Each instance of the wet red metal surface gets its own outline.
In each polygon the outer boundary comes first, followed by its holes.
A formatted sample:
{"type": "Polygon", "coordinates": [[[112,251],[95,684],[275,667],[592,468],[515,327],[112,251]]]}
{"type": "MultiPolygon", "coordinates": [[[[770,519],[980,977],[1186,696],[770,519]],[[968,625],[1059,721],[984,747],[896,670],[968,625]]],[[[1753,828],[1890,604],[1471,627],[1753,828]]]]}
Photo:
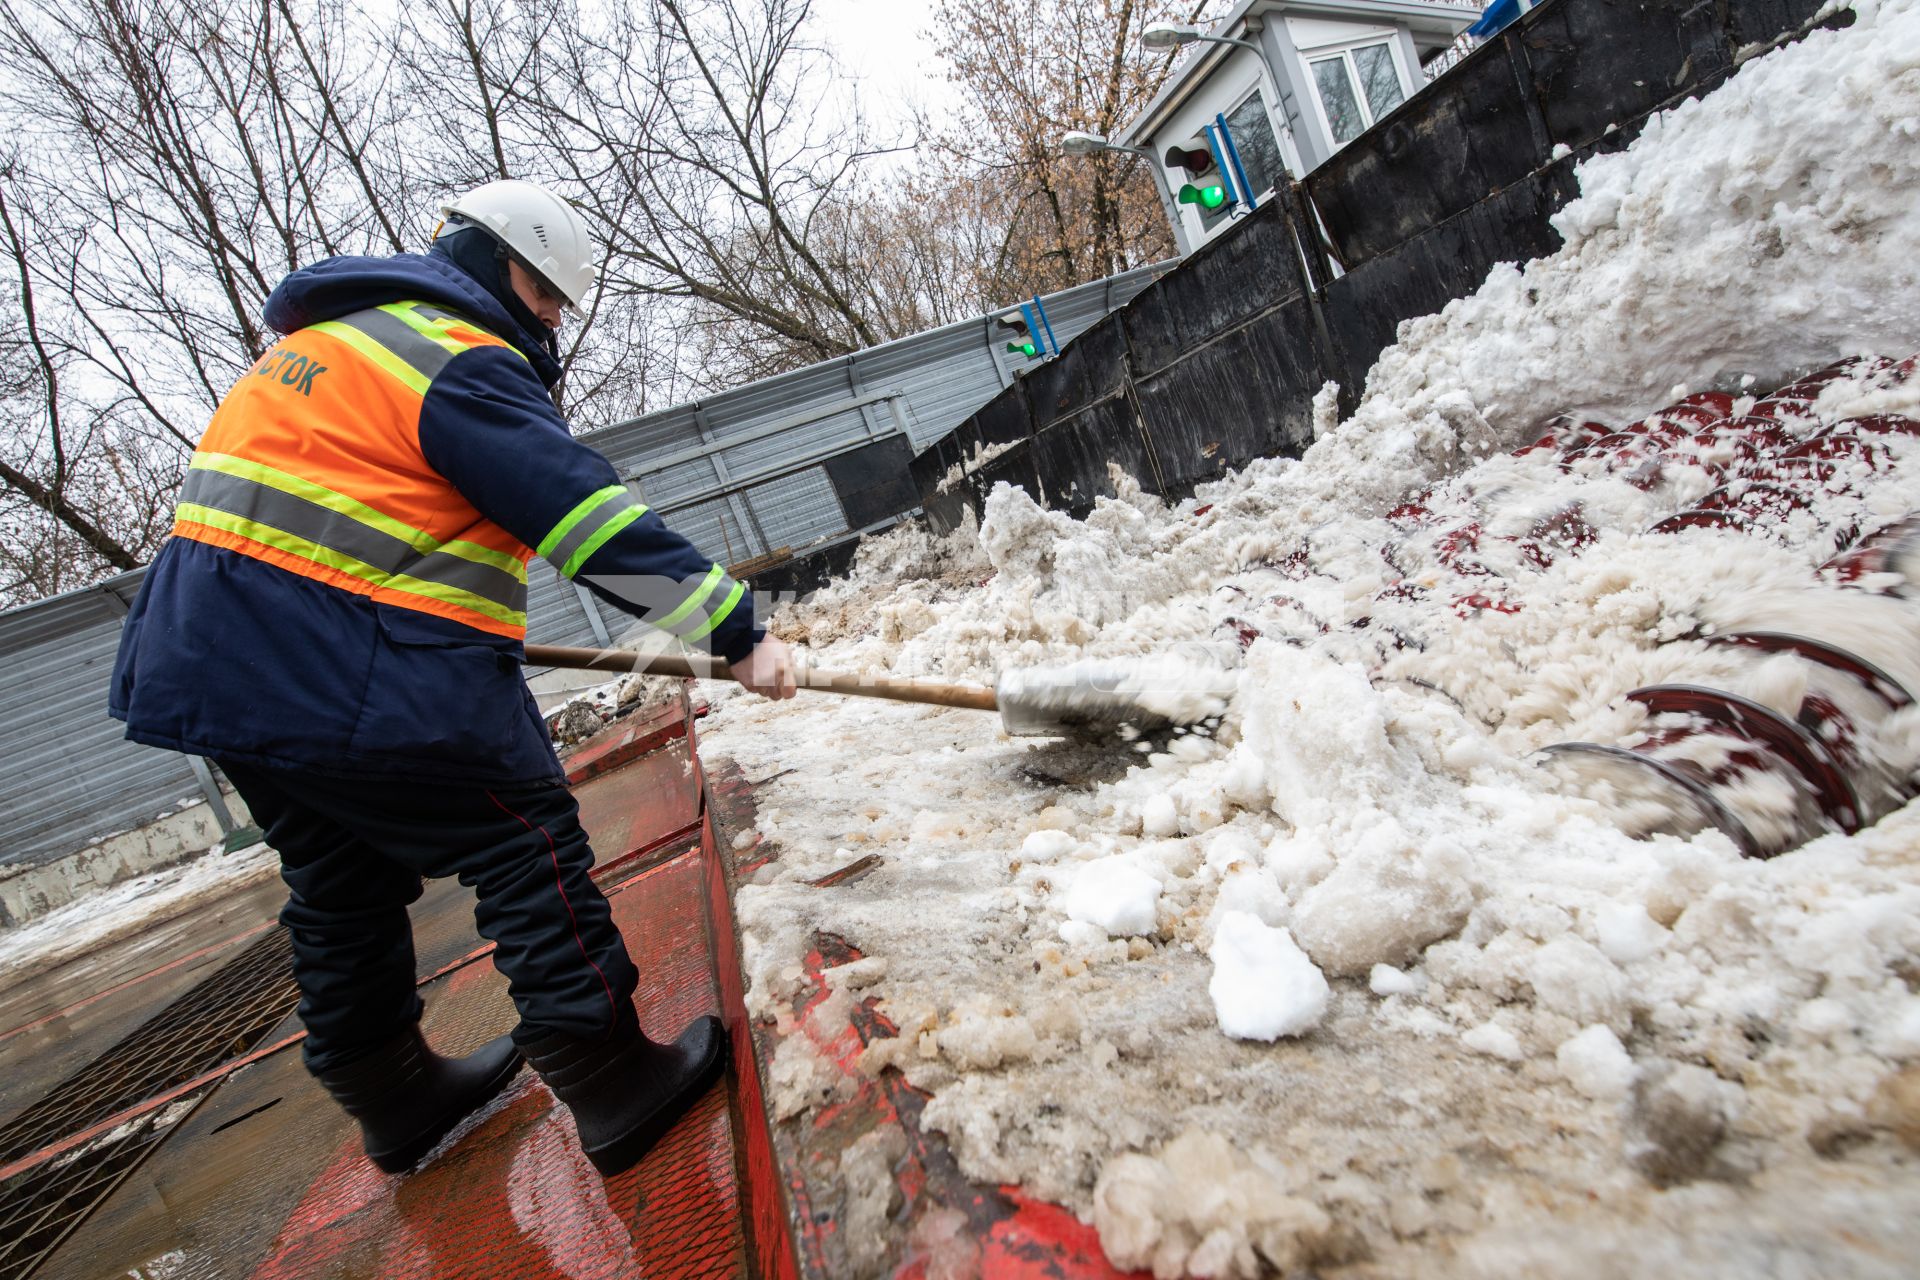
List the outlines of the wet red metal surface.
{"type": "MultiPolygon", "coordinates": [[[[525,1075],[504,1106],[438,1158],[406,1178],[383,1176],[363,1159],[350,1133],[289,1215],[255,1277],[349,1276],[432,1277],[740,1276],[747,1273],[740,1188],[735,1175],[733,1126],[724,1085],[718,1085],[634,1171],[603,1181],[580,1152],[570,1119],[544,1087],[525,1075]]],[[[670,1038],[691,1018],[720,1009],[709,956],[702,850],[695,849],[634,877],[612,892],[614,916],[644,977],[640,998],[643,1026],[657,1038],[670,1038]]],[[[467,983],[499,981],[487,967],[469,966],[450,976],[451,995],[467,983]]]]}
{"type": "MultiPolygon", "coordinates": [[[[736,1150],[742,1120],[761,1116],[756,1079],[748,1109],[733,1101],[734,1079],[716,1085],[635,1170],[603,1181],[580,1153],[570,1118],[530,1072],[430,1162],[403,1178],[380,1174],[362,1157],[356,1129],[298,1069],[298,1027],[240,1063],[231,1063],[178,1095],[195,1108],[137,1172],[75,1231],[42,1268],[46,1275],[123,1274],[153,1264],[173,1275],[432,1277],[740,1276],[777,1273],[748,1259],[748,1205],[736,1150]]],[[[694,1017],[722,1010],[713,921],[727,915],[702,828],[701,780],[682,704],[606,738],[576,789],[617,921],[643,977],[637,1000],[647,1032],[669,1039],[694,1017]]],[[[455,1054],[511,1028],[515,1015],[485,946],[472,932],[470,899],[457,885],[435,885],[415,909],[430,1041],[455,1054]]],[[[739,1026],[738,964],[730,927],[725,929],[735,995],[730,1021],[739,1026]]],[[[766,1177],[777,1211],[779,1183],[766,1177]]]]}

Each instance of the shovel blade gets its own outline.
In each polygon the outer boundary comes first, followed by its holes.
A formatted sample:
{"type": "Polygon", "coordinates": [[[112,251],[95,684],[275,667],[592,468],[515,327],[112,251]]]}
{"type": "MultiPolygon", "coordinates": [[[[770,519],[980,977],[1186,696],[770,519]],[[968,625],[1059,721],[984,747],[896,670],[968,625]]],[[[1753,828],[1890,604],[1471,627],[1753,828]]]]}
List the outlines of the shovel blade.
{"type": "Polygon", "coordinates": [[[1064,737],[1092,741],[1113,740],[1124,741],[1215,721],[1225,712],[1235,682],[1229,673],[1186,664],[1170,665],[1164,661],[1130,662],[1080,662],[1002,673],[996,685],[996,696],[1005,731],[1011,736],[1064,737]]]}

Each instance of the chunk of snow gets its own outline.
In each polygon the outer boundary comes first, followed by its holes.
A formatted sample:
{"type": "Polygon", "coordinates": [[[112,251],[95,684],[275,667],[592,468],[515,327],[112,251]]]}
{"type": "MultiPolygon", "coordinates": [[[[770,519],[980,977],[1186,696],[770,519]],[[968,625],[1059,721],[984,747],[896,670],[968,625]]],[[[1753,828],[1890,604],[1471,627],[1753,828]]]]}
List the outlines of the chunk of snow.
{"type": "Polygon", "coordinates": [[[1148,798],[1141,808],[1143,833],[1149,837],[1164,838],[1178,834],[1180,828],[1179,817],[1172,798],[1165,794],[1157,794],[1148,798]]]}
{"type": "Polygon", "coordinates": [[[1903,1060],[1920,1057],[1920,997],[1909,996],[1902,1001],[1886,1024],[1879,1038],[1881,1049],[1888,1057],[1903,1060]]]}
{"type": "Polygon", "coordinates": [[[1513,1032],[1495,1022],[1489,1021],[1471,1028],[1461,1035],[1461,1041],[1467,1047],[1477,1052],[1506,1061],[1519,1061],[1526,1055],[1513,1032]]]}
{"type": "Polygon", "coordinates": [[[1023,840],[1020,851],[1023,859],[1029,861],[1051,861],[1075,848],[1079,842],[1066,831],[1049,829],[1032,832],[1023,840]]]}
{"type": "Polygon", "coordinates": [[[1606,1025],[1592,1025],[1564,1041],[1556,1050],[1556,1061],[1562,1073],[1581,1094],[1597,1100],[1614,1100],[1625,1096],[1632,1084],[1635,1072],[1634,1064],[1614,1032],[1606,1025]]]}
{"type": "Polygon", "coordinates": [[[1369,974],[1369,986],[1372,992],[1383,997],[1395,995],[1409,995],[1418,993],[1424,985],[1416,973],[1401,970],[1387,964],[1375,964],[1369,974]]]}
{"type": "Polygon", "coordinates": [[[1628,986],[1624,975],[1596,947],[1571,934],[1559,937],[1534,951],[1525,963],[1525,975],[1542,1007],[1584,1024],[1600,1022],[1625,1028],[1629,1020],[1628,986]]]}
{"type": "Polygon", "coordinates": [[[1595,916],[1595,928],[1600,951],[1615,964],[1632,964],[1656,954],[1668,941],[1671,934],[1648,914],[1642,904],[1609,902],[1601,905],[1595,916]]]}
{"type": "Polygon", "coordinates": [[[1162,889],[1160,883],[1125,857],[1115,855],[1091,861],[1078,868],[1064,906],[1070,920],[1095,926],[1116,937],[1139,936],[1153,932],[1157,924],[1157,909],[1162,889]]]}
{"type": "Polygon", "coordinates": [[[1327,1009],[1331,991],[1323,975],[1283,928],[1270,927],[1251,914],[1235,911],[1224,914],[1217,926],[1210,955],[1215,969],[1208,988],[1221,1030],[1233,1038],[1268,1041],[1303,1033],[1318,1025],[1327,1009]]]}

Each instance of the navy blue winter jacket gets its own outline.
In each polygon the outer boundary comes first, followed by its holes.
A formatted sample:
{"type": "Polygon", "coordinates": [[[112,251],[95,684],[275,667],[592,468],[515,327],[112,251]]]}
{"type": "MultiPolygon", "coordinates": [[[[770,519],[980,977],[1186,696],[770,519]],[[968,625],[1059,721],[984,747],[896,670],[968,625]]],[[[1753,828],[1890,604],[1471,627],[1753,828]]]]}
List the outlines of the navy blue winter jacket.
{"type": "MultiPolygon", "coordinates": [[[[386,605],[221,547],[176,536],[163,545],[124,624],[109,704],[132,740],[196,754],[341,776],[410,777],[491,784],[559,780],[564,776],[523,675],[521,643],[423,612],[386,605]]],[[[281,334],[383,304],[413,299],[458,310],[524,354],[484,345],[457,355],[431,383],[422,406],[418,436],[426,461],[486,517],[532,546],[584,497],[619,481],[607,459],[572,438],[548,394],[561,370],[541,340],[515,321],[494,297],[442,256],[399,255],[391,258],[334,258],[290,274],[267,300],[266,321],[281,334]]],[[[591,554],[577,577],[618,607],[638,612],[594,584],[596,576],[697,580],[712,564],[650,512],[622,529],[591,554]]],[[[707,639],[713,651],[732,661],[744,657],[763,635],[746,596],[707,639]]]]}

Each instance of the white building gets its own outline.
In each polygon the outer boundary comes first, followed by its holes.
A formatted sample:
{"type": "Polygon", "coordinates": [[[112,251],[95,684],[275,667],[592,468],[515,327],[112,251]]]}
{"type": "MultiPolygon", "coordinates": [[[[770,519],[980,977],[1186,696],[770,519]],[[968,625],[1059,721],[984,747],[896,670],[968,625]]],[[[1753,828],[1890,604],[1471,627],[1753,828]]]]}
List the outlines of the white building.
{"type": "Polygon", "coordinates": [[[1208,241],[1246,208],[1243,202],[1213,209],[1172,199],[1185,184],[1219,182],[1219,165],[1199,177],[1175,161],[1180,152],[1203,153],[1243,172],[1256,202],[1286,173],[1303,176],[1408,98],[1427,82],[1421,65],[1446,52],[1480,14],[1480,7],[1413,0],[1242,0],[1200,43],[1146,108],[1112,141],[1147,151],[1161,181],[1182,253],[1208,241]],[[1218,144],[1222,133],[1231,140],[1230,155],[1218,144]]]}

